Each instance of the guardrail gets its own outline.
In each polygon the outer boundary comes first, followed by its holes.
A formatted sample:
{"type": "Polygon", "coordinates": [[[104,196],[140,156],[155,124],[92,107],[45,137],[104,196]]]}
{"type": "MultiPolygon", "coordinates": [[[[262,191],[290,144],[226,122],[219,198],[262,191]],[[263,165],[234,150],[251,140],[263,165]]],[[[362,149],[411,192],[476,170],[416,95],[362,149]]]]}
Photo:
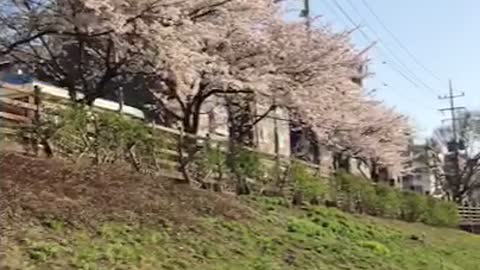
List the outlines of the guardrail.
{"type": "Polygon", "coordinates": [[[459,207],[458,209],[460,217],[460,225],[465,226],[469,226],[471,225],[476,226],[480,226],[480,207],[459,207]]]}

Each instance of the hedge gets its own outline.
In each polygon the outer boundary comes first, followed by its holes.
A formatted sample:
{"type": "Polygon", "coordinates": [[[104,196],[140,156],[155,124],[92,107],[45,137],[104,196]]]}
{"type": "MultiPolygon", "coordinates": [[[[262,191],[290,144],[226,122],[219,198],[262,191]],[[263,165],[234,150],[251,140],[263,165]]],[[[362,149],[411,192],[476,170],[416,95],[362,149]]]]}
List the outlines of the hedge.
{"type": "Polygon", "coordinates": [[[354,213],[362,213],[387,218],[397,219],[409,222],[421,222],[429,225],[451,227],[457,226],[459,221],[459,216],[456,203],[442,200],[412,192],[395,189],[386,185],[373,183],[369,180],[364,178],[345,173],[338,173],[326,184],[325,180],[318,178],[313,175],[305,168],[298,164],[295,164],[292,171],[296,189],[301,191],[308,197],[320,197],[329,200],[342,210],[354,213]]]}

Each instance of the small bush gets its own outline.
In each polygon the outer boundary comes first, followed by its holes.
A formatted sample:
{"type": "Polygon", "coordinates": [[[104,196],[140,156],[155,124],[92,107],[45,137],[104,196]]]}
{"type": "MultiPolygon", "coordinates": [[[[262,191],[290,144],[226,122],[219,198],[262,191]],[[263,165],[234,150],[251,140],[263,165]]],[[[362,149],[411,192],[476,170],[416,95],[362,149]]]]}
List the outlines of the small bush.
{"type": "Polygon", "coordinates": [[[374,185],[368,180],[355,176],[339,172],[331,182],[331,196],[343,210],[351,212],[366,213],[389,218],[396,218],[411,222],[422,222],[426,224],[437,226],[457,226],[459,219],[457,207],[454,203],[436,199],[412,192],[403,192],[387,186],[381,185],[374,185]]]}
{"type": "Polygon", "coordinates": [[[208,170],[212,170],[218,173],[225,173],[226,169],[227,169],[226,162],[226,154],[225,152],[221,150],[219,146],[214,146],[216,147],[209,147],[205,148],[201,151],[201,155],[202,157],[199,163],[200,163],[203,168],[208,170]]]}
{"type": "Polygon", "coordinates": [[[236,148],[232,154],[228,156],[227,165],[232,172],[236,175],[240,175],[243,177],[252,178],[256,178],[262,176],[263,172],[261,165],[262,164],[259,155],[256,153],[243,148],[236,148]]]}
{"type": "Polygon", "coordinates": [[[367,248],[371,250],[375,253],[379,255],[387,256],[390,254],[390,250],[384,245],[381,243],[374,241],[362,241],[358,244],[362,247],[367,248]]]}
{"type": "Polygon", "coordinates": [[[31,130],[25,130],[21,132],[35,136],[37,140],[44,140],[51,144],[55,155],[75,161],[85,158],[89,158],[96,164],[114,163],[118,161],[128,162],[137,170],[144,172],[153,172],[159,169],[157,160],[163,156],[161,150],[164,145],[163,139],[150,128],[143,123],[114,112],[97,112],[77,104],[62,110],[52,110],[31,130]]]}
{"type": "Polygon", "coordinates": [[[383,185],[378,185],[375,189],[377,196],[377,201],[375,205],[376,209],[376,213],[377,215],[391,218],[395,218],[399,217],[402,202],[401,197],[398,191],[390,187],[383,185]]]}
{"type": "Polygon", "coordinates": [[[427,202],[428,208],[427,206],[427,211],[422,221],[426,224],[436,226],[453,227],[458,225],[459,220],[459,216],[456,204],[452,202],[437,200],[433,198],[429,198],[427,202]]]}
{"type": "Polygon", "coordinates": [[[309,237],[313,237],[317,236],[321,234],[320,229],[321,229],[318,225],[311,221],[306,219],[295,218],[291,218],[288,222],[287,228],[288,232],[292,233],[296,233],[309,237]]]}
{"type": "Polygon", "coordinates": [[[321,199],[326,199],[328,192],[328,185],[326,180],[320,178],[315,176],[306,166],[300,163],[296,162],[292,164],[291,173],[291,177],[294,183],[295,190],[298,192],[301,192],[306,200],[321,199]]]}
{"type": "Polygon", "coordinates": [[[402,194],[401,215],[401,219],[410,222],[417,222],[422,220],[426,213],[428,207],[426,197],[412,192],[403,192],[402,194]]]}
{"type": "Polygon", "coordinates": [[[335,178],[332,197],[336,197],[342,209],[351,212],[361,212],[372,213],[375,211],[377,199],[374,187],[372,185],[369,181],[363,178],[348,174],[344,173],[338,173],[335,178]]]}

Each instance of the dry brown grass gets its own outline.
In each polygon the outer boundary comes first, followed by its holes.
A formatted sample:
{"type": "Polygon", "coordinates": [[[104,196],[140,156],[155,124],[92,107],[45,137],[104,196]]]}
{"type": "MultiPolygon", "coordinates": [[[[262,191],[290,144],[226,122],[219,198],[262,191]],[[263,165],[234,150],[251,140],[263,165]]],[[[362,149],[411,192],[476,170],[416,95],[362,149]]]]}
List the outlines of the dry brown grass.
{"type": "Polygon", "coordinates": [[[15,225],[54,219],[62,220],[73,226],[81,225],[92,226],[108,221],[118,221],[131,223],[154,224],[164,223],[188,225],[200,217],[211,216],[222,216],[228,219],[237,220],[247,218],[250,212],[247,208],[239,205],[234,197],[194,189],[184,184],[175,183],[171,181],[139,175],[121,167],[90,167],[67,164],[58,160],[48,160],[32,158],[12,153],[1,153],[0,158],[0,228],[6,229],[15,225]]]}

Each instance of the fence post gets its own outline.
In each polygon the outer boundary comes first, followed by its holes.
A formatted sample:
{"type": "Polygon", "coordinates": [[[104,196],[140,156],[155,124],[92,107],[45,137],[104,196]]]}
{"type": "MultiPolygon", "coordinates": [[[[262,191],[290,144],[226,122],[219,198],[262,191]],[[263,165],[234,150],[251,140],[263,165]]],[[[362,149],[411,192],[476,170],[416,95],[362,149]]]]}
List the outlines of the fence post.
{"type": "Polygon", "coordinates": [[[124,101],[124,94],[123,87],[119,87],[117,91],[117,95],[119,107],[118,111],[121,115],[123,113],[124,101]]]}
{"type": "Polygon", "coordinates": [[[32,101],[35,106],[35,108],[34,112],[30,114],[32,126],[33,126],[33,131],[30,138],[31,142],[32,149],[35,156],[38,156],[39,152],[39,145],[42,141],[42,136],[40,128],[41,122],[40,124],[41,96],[41,92],[40,88],[36,85],[35,84],[33,91],[33,97],[29,97],[30,101],[32,101]]]}
{"type": "Polygon", "coordinates": [[[36,109],[35,108],[35,113],[34,120],[38,123],[40,122],[41,114],[41,102],[42,104],[41,97],[41,91],[40,87],[36,86],[34,86],[34,102],[36,109]]]}

